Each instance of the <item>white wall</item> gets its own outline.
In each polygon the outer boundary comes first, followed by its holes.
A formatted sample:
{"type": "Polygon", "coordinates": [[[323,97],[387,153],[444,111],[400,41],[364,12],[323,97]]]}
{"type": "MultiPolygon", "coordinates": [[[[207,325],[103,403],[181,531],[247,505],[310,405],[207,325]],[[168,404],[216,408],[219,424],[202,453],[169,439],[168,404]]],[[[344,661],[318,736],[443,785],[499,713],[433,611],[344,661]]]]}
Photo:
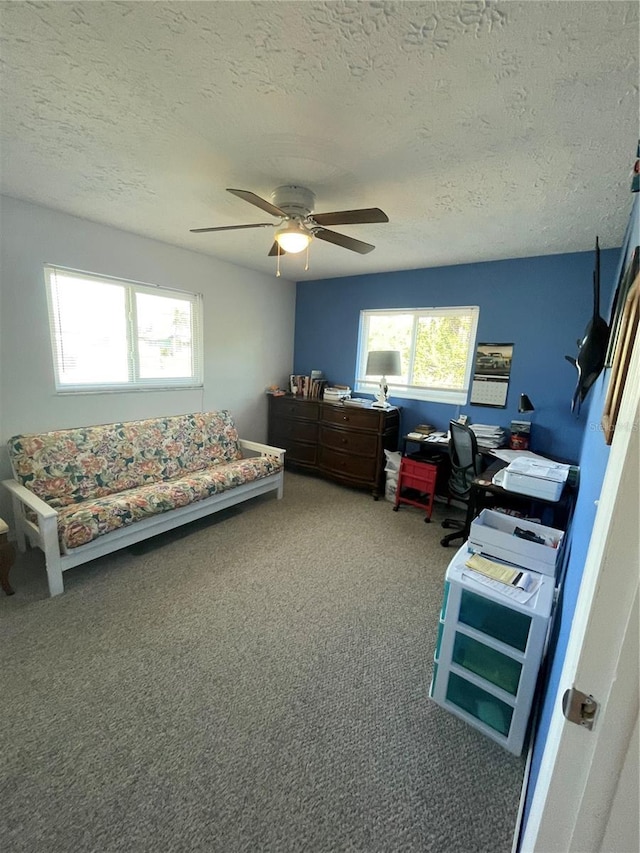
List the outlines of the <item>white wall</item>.
{"type": "MultiPolygon", "coordinates": [[[[285,382],[292,370],[296,284],[285,279],[268,276],[192,252],[7,197],[0,197],[0,479],[10,475],[5,446],[10,435],[60,428],[223,408],[232,410],[242,437],[266,440],[266,385],[285,382]],[[44,262],[204,294],[204,390],[160,391],[88,395],[57,395],[55,391],[43,267],[44,262]]],[[[0,492],[0,515],[7,518],[8,504],[3,488],[0,492]]]]}

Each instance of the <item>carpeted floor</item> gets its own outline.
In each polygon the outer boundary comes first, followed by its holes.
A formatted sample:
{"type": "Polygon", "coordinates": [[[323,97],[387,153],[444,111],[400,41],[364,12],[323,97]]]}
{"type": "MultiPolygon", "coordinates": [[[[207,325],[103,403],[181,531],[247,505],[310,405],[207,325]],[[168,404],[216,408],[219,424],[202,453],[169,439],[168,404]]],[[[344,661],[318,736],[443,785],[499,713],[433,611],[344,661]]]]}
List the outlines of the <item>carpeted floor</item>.
{"type": "Polygon", "coordinates": [[[334,853],[408,853],[412,851],[509,853],[525,763],[427,700],[445,569],[455,550],[439,547],[445,507],[436,505],[432,525],[424,524],[420,510],[404,507],[394,514],[391,504],[323,480],[287,473],[283,501],[269,496],[65,573],[65,595],[49,600],[40,552],[20,556],[11,576],[17,595],[0,598],[0,651],[2,656],[0,845],[5,852],[211,851],[215,853],[334,853]]]}

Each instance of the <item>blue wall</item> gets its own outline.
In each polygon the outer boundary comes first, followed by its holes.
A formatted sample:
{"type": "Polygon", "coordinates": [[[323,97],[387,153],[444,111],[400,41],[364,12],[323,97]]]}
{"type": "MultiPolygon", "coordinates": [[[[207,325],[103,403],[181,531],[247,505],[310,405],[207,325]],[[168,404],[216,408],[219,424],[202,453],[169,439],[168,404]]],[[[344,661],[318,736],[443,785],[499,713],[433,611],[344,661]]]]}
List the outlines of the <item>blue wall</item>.
{"type": "MultiPolygon", "coordinates": [[[[562,594],[556,613],[557,624],[554,628],[555,640],[548,653],[548,678],[544,692],[544,698],[537,729],[526,800],[525,819],[528,815],[538,775],[558,689],[572,622],[597,508],[595,502],[599,498],[610,450],[605,443],[601,427],[601,420],[610,374],[610,370],[605,370],[589,394],[583,445],[580,456],[580,488],[571,531],[571,547],[562,594]]],[[[626,267],[634,247],[640,244],[640,197],[635,196],[634,205],[631,215],[623,249],[619,256],[618,264],[609,290],[613,293],[622,269],[626,267]]],[[[610,318],[611,304],[603,301],[603,306],[609,305],[609,310],[601,312],[606,319],[610,318]]]]}
{"type": "MultiPolygon", "coordinates": [[[[506,409],[470,405],[460,407],[392,398],[391,402],[402,407],[402,432],[409,431],[416,423],[427,422],[446,430],[450,419],[466,412],[472,422],[498,424],[508,429],[511,419],[525,417],[517,413],[518,397],[524,391],[533,401],[531,450],[562,459],[577,461],[586,419],[586,411],[576,418],[570,411],[570,401],[576,382],[577,372],[563,357],[577,354],[577,340],[582,337],[592,311],[592,280],[595,252],[567,254],[305,282],[297,284],[294,372],[308,375],[311,369],[322,369],[329,382],[354,385],[359,314],[362,309],[435,307],[479,304],[478,342],[514,342],[512,370],[506,409]]],[[[602,287],[601,307],[608,305],[619,249],[601,252],[602,287]]]]}

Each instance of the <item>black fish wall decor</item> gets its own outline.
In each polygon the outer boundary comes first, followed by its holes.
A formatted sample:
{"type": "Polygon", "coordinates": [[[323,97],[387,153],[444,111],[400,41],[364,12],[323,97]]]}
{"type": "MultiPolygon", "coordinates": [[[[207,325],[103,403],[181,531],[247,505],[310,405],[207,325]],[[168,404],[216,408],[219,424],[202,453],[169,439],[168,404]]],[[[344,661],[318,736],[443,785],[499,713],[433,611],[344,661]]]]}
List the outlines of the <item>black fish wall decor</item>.
{"type": "Polygon", "coordinates": [[[595,258],[595,267],[593,275],[593,315],[586,327],[582,340],[578,340],[578,354],[576,358],[566,355],[565,359],[576,367],[578,374],[578,379],[571,403],[571,411],[578,414],[582,403],[604,366],[609,334],[609,326],[599,313],[600,289],[600,253],[598,237],[596,237],[595,258]]]}

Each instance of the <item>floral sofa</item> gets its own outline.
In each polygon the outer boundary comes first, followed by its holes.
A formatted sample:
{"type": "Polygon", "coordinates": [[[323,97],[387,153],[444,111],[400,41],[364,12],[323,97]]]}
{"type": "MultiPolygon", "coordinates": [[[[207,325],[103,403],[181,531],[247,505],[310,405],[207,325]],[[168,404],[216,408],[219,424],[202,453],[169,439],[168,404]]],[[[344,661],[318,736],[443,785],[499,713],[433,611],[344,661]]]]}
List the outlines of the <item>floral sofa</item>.
{"type": "Polygon", "coordinates": [[[62,571],[195,519],[273,490],[282,498],[284,450],[240,439],[229,411],[219,411],[60,430],[46,433],[12,436],[7,445],[15,479],[3,481],[12,496],[18,548],[24,550],[27,542],[44,550],[50,595],[63,593],[62,571]]]}

